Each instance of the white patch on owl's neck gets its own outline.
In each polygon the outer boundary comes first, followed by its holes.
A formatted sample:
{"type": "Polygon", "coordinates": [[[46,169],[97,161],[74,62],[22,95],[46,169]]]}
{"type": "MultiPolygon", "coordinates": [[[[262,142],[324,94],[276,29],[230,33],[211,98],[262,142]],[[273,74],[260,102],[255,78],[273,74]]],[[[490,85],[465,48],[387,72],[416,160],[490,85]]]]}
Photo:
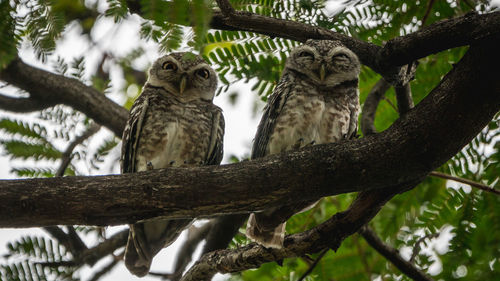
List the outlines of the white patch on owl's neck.
{"type": "Polygon", "coordinates": [[[148,78],[147,83],[151,85],[151,86],[158,87],[165,89],[168,92],[176,96],[179,96],[179,92],[177,88],[170,83],[156,78],[154,75],[150,75],[148,78]]]}

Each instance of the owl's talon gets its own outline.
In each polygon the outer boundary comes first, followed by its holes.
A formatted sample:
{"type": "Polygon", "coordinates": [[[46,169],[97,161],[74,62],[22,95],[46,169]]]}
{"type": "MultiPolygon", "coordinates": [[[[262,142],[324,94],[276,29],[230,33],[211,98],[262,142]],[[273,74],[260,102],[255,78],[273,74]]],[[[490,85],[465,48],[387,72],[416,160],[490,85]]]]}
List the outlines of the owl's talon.
{"type": "Polygon", "coordinates": [[[175,160],[171,161],[169,163],[170,167],[171,166],[175,164],[175,160]]]}
{"type": "Polygon", "coordinates": [[[292,149],[298,149],[302,147],[303,146],[302,144],[304,141],[303,137],[302,139],[301,137],[292,147],[292,149]]]}
{"type": "Polygon", "coordinates": [[[147,170],[153,170],[154,168],[152,162],[147,162],[147,170]]]}

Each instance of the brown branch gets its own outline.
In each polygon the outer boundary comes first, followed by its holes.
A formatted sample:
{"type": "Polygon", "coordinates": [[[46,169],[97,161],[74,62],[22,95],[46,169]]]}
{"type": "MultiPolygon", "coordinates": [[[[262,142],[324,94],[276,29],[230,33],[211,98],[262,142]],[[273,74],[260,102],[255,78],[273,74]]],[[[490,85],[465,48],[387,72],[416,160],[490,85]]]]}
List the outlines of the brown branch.
{"type": "Polygon", "coordinates": [[[62,177],[67,167],[70,163],[72,159],[72,154],[75,147],[81,144],[87,139],[96,133],[100,130],[101,126],[95,123],[93,123],[93,124],[89,126],[85,132],[81,135],[77,137],[71,142],[63,153],[61,157],[62,161],[55,175],[55,176],[60,177],[62,177]]]}
{"type": "Polygon", "coordinates": [[[26,64],[20,59],[15,59],[4,69],[0,73],[0,80],[4,81],[19,88],[24,90],[30,94],[31,104],[35,104],[41,100],[47,105],[64,104],[84,113],[98,123],[108,128],[120,137],[128,116],[128,111],[107,98],[101,93],[95,89],[84,84],[78,80],[49,72],[26,64]]]}
{"type": "Polygon", "coordinates": [[[435,2],[435,0],[430,0],[427,6],[426,11],[422,19],[422,26],[424,26],[428,18],[428,16],[429,16],[433,6],[435,2]]]}
{"type": "Polygon", "coordinates": [[[123,254],[122,252],[119,256],[115,257],[113,257],[113,260],[109,263],[96,272],[88,281],[96,281],[100,280],[103,276],[110,272],[122,259],[123,254]]]}
{"type": "Polygon", "coordinates": [[[377,236],[373,230],[366,226],[361,228],[359,232],[367,242],[373,248],[388,260],[402,272],[409,277],[414,280],[419,281],[432,281],[433,279],[414,266],[413,264],[403,259],[399,254],[397,250],[387,245],[377,236]]]}
{"type": "Polygon", "coordinates": [[[199,227],[191,226],[188,231],[187,237],[187,241],[183,244],[178,253],[176,259],[174,266],[174,272],[168,276],[171,281],[175,281],[180,279],[187,266],[191,261],[192,255],[199,244],[207,235],[211,229],[214,221],[210,221],[199,227]]]}
{"type": "Polygon", "coordinates": [[[451,180],[469,185],[471,186],[482,190],[488,192],[498,195],[500,195],[500,190],[496,189],[493,187],[480,183],[471,180],[458,177],[435,171],[433,171],[428,174],[431,176],[446,179],[451,180]]]}
{"type": "Polygon", "coordinates": [[[328,251],[330,249],[323,249],[318,256],[314,261],[309,267],[307,271],[302,274],[298,281],[303,281],[314,269],[319,262],[328,251]]]}
{"type": "Polygon", "coordinates": [[[43,230],[44,230],[61,244],[71,253],[73,257],[78,257],[81,253],[83,250],[87,249],[87,248],[81,239],[77,240],[72,237],[64,232],[60,227],[56,226],[47,226],[49,227],[44,227],[43,230]]]}
{"type": "Polygon", "coordinates": [[[414,246],[409,262],[413,264],[414,260],[419,253],[421,248],[421,246],[420,246],[425,240],[426,239],[431,239],[437,237],[439,237],[440,233],[439,232],[435,233],[434,233],[426,235],[417,240],[414,246]]]}
{"type": "Polygon", "coordinates": [[[373,86],[373,87],[367,97],[363,105],[361,121],[361,130],[364,136],[377,133],[376,129],[374,125],[375,116],[378,105],[380,101],[384,96],[386,91],[392,86],[382,78],[373,86]]]}
{"type": "Polygon", "coordinates": [[[0,109],[13,112],[24,113],[42,110],[55,105],[57,103],[45,101],[40,99],[36,99],[32,97],[26,98],[15,98],[0,94],[0,109]]]}
{"type": "Polygon", "coordinates": [[[422,179],[457,153],[487,125],[500,108],[500,83],[497,66],[500,62],[500,54],[494,51],[500,37],[470,48],[459,63],[444,77],[442,82],[412,110],[394,122],[390,128],[381,133],[363,138],[331,144],[319,145],[255,160],[221,166],[169,168],[122,175],[85,177],[65,177],[41,179],[6,180],[0,182],[0,198],[4,206],[0,210],[0,227],[42,226],[58,224],[71,225],[109,225],[130,223],[154,217],[178,218],[208,217],[216,214],[245,213],[269,207],[349,192],[374,190],[422,179]]]}
{"type": "Polygon", "coordinates": [[[309,253],[314,253],[322,250],[326,248],[330,248],[334,250],[338,249],[343,240],[357,231],[361,227],[375,216],[385,203],[395,195],[393,190],[406,189],[410,188],[417,183],[409,183],[398,186],[368,193],[360,193],[356,199],[346,211],[337,213],[325,222],[314,228],[305,232],[285,236],[284,247],[280,249],[266,248],[260,245],[253,243],[237,249],[231,250],[228,249],[216,251],[205,255],[184,275],[181,281],[210,280],[213,275],[218,272],[223,273],[232,273],[258,267],[264,263],[280,260],[287,258],[304,256],[309,253]]]}
{"type": "MultiPolygon", "coordinates": [[[[390,83],[397,86],[405,85],[411,78],[406,76],[407,71],[405,65],[424,57],[451,48],[468,45],[485,37],[500,33],[500,12],[485,14],[470,14],[430,25],[420,31],[390,40],[382,47],[323,28],[289,20],[284,20],[241,11],[236,11],[229,17],[220,11],[212,11],[212,20],[210,24],[211,29],[248,31],[275,37],[279,37],[304,42],[309,39],[339,40],[358,55],[362,63],[379,73],[390,83]]],[[[131,12],[141,14],[141,6],[139,1],[128,0],[127,3],[131,12]]]]}
{"type": "Polygon", "coordinates": [[[91,266],[104,257],[113,253],[117,249],[126,245],[128,239],[129,231],[128,229],[122,231],[115,234],[107,239],[96,246],[85,251],[78,257],[76,259],[77,264],[85,263],[91,266]]]}
{"type": "Polygon", "coordinates": [[[399,114],[402,115],[406,114],[410,109],[414,107],[411,91],[410,83],[408,83],[404,85],[400,87],[401,86],[396,86],[395,89],[396,96],[397,100],[398,110],[399,114]]]}
{"type": "Polygon", "coordinates": [[[231,17],[235,12],[234,8],[232,7],[228,0],[216,0],[216,1],[218,5],[221,10],[222,14],[227,17],[231,17]]]}
{"type": "Polygon", "coordinates": [[[388,41],[381,51],[379,55],[378,59],[389,65],[403,65],[427,56],[448,49],[468,45],[472,43],[481,41],[483,38],[500,33],[500,12],[495,12],[482,15],[472,12],[463,16],[438,22],[425,27],[418,31],[407,35],[394,38],[388,41]]]}

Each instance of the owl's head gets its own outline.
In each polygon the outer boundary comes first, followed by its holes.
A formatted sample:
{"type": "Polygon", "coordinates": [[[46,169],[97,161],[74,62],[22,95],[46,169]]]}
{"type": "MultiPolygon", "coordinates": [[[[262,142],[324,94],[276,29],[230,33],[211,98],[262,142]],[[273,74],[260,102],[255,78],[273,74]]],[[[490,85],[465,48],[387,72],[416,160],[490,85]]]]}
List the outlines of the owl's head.
{"type": "Polygon", "coordinates": [[[291,70],[303,75],[311,82],[316,85],[326,87],[333,87],[347,81],[357,80],[360,72],[360,63],[358,57],[350,50],[339,41],[323,40],[314,40],[310,39],[304,44],[294,49],[287,60],[285,70],[291,70]]]}
{"type": "Polygon", "coordinates": [[[212,101],[214,97],[217,86],[217,77],[215,72],[201,56],[186,52],[179,52],[166,55],[156,60],[149,71],[149,77],[147,82],[151,85],[157,87],[161,87],[170,93],[176,96],[181,100],[190,101],[200,99],[212,101]]]}

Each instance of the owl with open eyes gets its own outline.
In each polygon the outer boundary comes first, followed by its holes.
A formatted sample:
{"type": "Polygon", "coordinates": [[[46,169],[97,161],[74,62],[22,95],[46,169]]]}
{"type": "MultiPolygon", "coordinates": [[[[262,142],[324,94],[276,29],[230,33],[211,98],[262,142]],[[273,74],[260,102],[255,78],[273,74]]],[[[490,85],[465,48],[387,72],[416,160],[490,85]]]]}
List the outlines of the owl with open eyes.
{"type": "MultiPolygon", "coordinates": [[[[310,40],[293,50],[287,60],[280,80],[269,99],[258,127],[252,150],[251,158],[253,159],[294,149],[298,149],[309,145],[329,143],[356,137],[359,108],[358,78],[360,71],[360,63],[358,57],[339,41],[321,40],[310,40]]],[[[266,247],[281,248],[283,244],[286,220],[294,214],[315,203],[307,201],[285,206],[276,207],[251,214],[247,223],[246,233],[249,238],[266,247]]]]}
{"type": "MultiPolygon", "coordinates": [[[[166,55],[156,60],[149,71],[149,76],[141,94],[133,104],[127,124],[124,131],[121,158],[121,173],[131,173],[154,169],[183,166],[216,165],[220,163],[223,153],[224,120],[221,109],[212,103],[217,85],[216,74],[203,58],[197,55],[179,52],[166,55]]],[[[143,276],[148,273],[153,258],[160,250],[173,242],[184,228],[190,224],[191,220],[182,219],[176,220],[153,219],[131,225],[125,256],[125,264],[129,271],[138,276],[143,276]]]]}

